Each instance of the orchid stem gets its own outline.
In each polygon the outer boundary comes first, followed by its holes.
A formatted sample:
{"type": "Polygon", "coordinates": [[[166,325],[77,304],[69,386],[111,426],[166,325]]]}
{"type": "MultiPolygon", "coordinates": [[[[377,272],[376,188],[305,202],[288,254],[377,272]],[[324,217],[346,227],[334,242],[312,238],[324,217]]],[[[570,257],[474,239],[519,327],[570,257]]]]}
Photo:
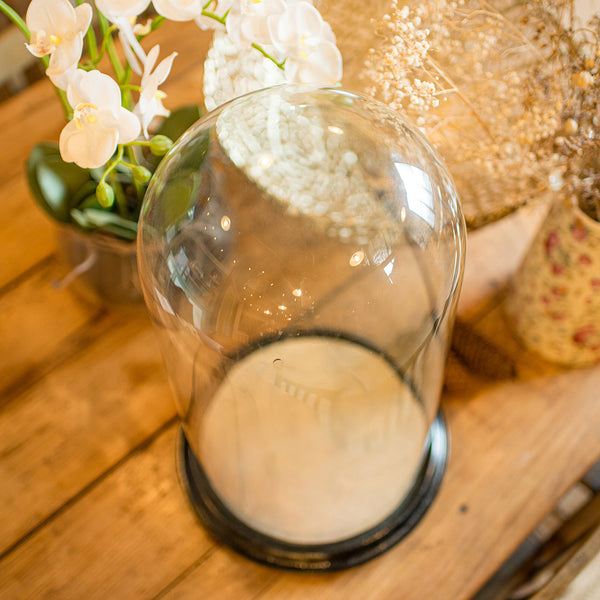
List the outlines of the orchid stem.
{"type": "Polygon", "coordinates": [[[214,20],[222,24],[223,25],[225,25],[227,13],[221,17],[211,12],[204,9],[203,9],[201,14],[204,16],[214,20]]]}
{"type": "Polygon", "coordinates": [[[123,106],[129,110],[132,110],[135,104],[132,93],[132,89],[135,89],[135,87],[139,87],[139,91],[141,92],[142,88],[138,86],[134,86],[129,83],[132,72],[131,67],[128,62],[121,81],[120,86],[122,93],[122,98],[123,106]]]}
{"type": "MultiPolygon", "coordinates": [[[[126,149],[130,162],[130,164],[122,160],[121,161],[122,164],[133,170],[133,168],[139,164],[135,156],[133,147],[127,144],[126,149]]],[[[136,192],[138,199],[143,199],[145,191],[145,186],[139,182],[134,178],[133,182],[136,192]]],[[[123,148],[123,146],[120,147],[123,148]]]]}
{"type": "Polygon", "coordinates": [[[53,87],[62,105],[66,120],[69,121],[73,118],[73,110],[68,100],[67,95],[65,91],[53,85],[53,87]]]}
{"type": "Polygon", "coordinates": [[[99,183],[103,183],[108,175],[112,172],[121,161],[123,154],[123,146],[119,144],[117,154],[115,158],[111,161],[106,169],[103,174],[99,182],[99,183]]]}
{"type": "MultiPolygon", "coordinates": [[[[156,17],[152,20],[150,30],[151,28],[151,32],[156,31],[163,23],[166,19],[166,18],[162,16],[157,16],[159,17],[156,17]]],[[[138,39],[145,37],[145,35],[143,36],[139,36],[138,39]]]]}
{"type": "Polygon", "coordinates": [[[117,166],[122,162],[123,152],[123,146],[118,144],[117,153],[114,159],[109,164],[105,170],[99,182],[99,185],[105,182],[110,175],[110,182],[115,194],[115,198],[118,209],[121,216],[126,217],[128,216],[128,212],[126,203],[126,199],[120,183],[116,178],[112,177],[112,173],[117,166]]]}
{"type": "Polygon", "coordinates": [[[107,42],[107,52],[114,71],[117,79],[120,83],[124,79],[125,75],[125,70],[119,59],[113,39],[110,37],[107,42]]]}
{"type": "Polygon", "coordinates": [[[265,51],[262,47],[255,43],[252,43],[252,47],[257,50],[265,57],[271,61],[279,68],[284,71],[285,63],[285,59],[281,62],[279,62],[273,57],[265,51]]]}
{"type": "Polygon", "coordinates": [[[125,194],[123,191],[123,188],[120,182],[115,178],[113,179],[111,176],[111,185],[115,193],[115,199],[119,214],[124,218],[129,218],[125,194]]]}
{"type": "Polygon", "coordinates": [[[98,15],[101,28],[106,44],[106,49],[117,80],[121,83],[123,82],[125,75],[125,70],[118,56],[112,35],[112,31],[108,31],[111,29],[108,24],[108,21],[104,15],[98,11],[98,15]]]}
{"type": "Polygon", "coordinates": [[[143,88],[139,85],[131,84],[127,83],[122,85],[121,88],[123,91],[128,90],[126,91],[131,91],[142,92],[143,88]]]}
{"type": "Polygon", "coordinates": [[[103,33],[103,37],[99,52],[98,52],[93,64],[94,67],[98,67],[97,66],[104,56],[106,52],[107,43],[108,39],[112,34],[112,33],[118,29],[116,25],[111,25],[107,30],[107,31],[103,33]]]}
{"type": "Polygon", "coordinates": [[[97,42],[94,30],[92,25],[90,24],[86,33],[86,42],[88,47],[89,57],[92,62],[97,63],[98,59],[98,51],[97,42]]]}
{"type": "MultiPolygon", "coordinates": [[[[226,25],[226,21],[229,10],[221,17],[212,12],[207,10],[208,6],[210,6],[213,2],[213,0],[209,0],[204,6],[202,10],[202,15],[215,21],[223,25],[226,25]]],[[[279,62],[272,56],[265,51],[261,46],[255,43],[252,43],[252,47],[258,51],[266,58],[274,63],[279,69],[284,70],[285,61],[279,62]]]]}

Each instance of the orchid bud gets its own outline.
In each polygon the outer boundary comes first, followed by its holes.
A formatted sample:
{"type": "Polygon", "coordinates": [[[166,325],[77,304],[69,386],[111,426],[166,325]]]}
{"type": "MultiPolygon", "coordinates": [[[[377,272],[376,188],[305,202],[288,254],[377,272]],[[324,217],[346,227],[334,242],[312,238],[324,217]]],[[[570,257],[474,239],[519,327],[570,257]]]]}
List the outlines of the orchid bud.
{"type": "Polygon", "coordinates": [[[110,185],[103,181],[98,184],[96,191],[96,197],[100,205],[105,208],[110,208],[114,204],[115,198],[115,194],[113,189],[110,185]]]}
{"type": "Polygon", "coordinates": [[[132,174],[135,181],[139,183],[144,184],[148,182],[151,178],[152,174],[148,169],[142,166],[137,165],[132,167],[132,174]]]}
{"type": "Polygon", "coordinates": [[[173,145],[173,141],[169,137],[162,135],[156,135],[151,139],[150,144],[150,150],[154,156],[163,156],[173,145]]]}

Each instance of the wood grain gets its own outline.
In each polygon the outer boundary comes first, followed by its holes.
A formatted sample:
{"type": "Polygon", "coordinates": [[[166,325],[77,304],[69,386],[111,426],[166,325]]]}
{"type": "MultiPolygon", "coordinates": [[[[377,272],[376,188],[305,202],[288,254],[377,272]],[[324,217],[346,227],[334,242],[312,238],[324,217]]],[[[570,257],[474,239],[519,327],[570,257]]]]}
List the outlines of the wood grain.
{"type": "Polygon", "coordinates": [[[189,571],[184,573],[157,597],[166,600],[183,600],[189,598],[213,598],[217,597],[221,600],[231,600],[252,599],[260,597],[274,582],[281,573],[276,570],[255,564],[224,547],[216,547],[209,553],[203,555],[189,571]]]}
{"type": "Polygon", "coordinates": [[[34,203],[30,197],[25,179],[19,174],[7,180],[1,180],[0,187],[0,196],[2,200],[2,212],[3,218],[0,224],[0,239],[2,239],[2,259],[0,263],[0,296],[9,283],[48,257],[54,251],[54,227],[50,220],[34,203]],[[22,244],[23,232],[27,233],[28,244],[22,244]]]}
{"type": "Polygon", "coordinates": [[[0,351],[3,357],[0,367],[0,389],[7,393],[13,388],[23,384],[37,376],[61,349],[66,339],[95,317],[99,316],[98,309],[83,303],[67,289],[61,290],[54,289],[52,283],[62,272],[55,260],[51,259],[43,262],[38,270],[29,273],[29,277],[16,287],[0,296],[0,308],[3,318],[0,322],[0,351]]]}
{"type": "Polygon", "coordinates": [[[75,352],[44,375],[36,384],[3,408],[0,414],[0,477],[3,483],[0,489],[0,553],[8,548],[120,460],[157,429],[173,418],[174,409],[155,339],[146,316],[142,314],[125,318],[107,317],[99,330],[89,326],[82,343],[71,342],[75,352]]]}
{"type": "Polygon", "coordinates": [[[0,582],[0,598],[84,598],[89,599],[124,598],[152,598],[211,549],[212,543],[202,528],[198,528],[178,482],[175,467],[175,426],[153,438],[145,449],[136,451],[125,461],[98,481],[72,505],[68,507],[18,547],[4,560],[0,582]]]}

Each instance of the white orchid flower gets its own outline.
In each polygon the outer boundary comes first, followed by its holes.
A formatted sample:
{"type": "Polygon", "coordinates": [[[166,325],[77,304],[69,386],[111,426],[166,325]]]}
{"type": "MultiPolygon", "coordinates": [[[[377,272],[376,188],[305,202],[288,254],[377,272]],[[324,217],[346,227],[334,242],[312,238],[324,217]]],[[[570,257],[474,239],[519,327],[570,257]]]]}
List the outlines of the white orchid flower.
{"type": "Polygon", "coordinates": [[[200,17],[206,0],[153,0],[153,4],[157,12],[161,15],[170,20],[177,21],[189,21],[200,17]]]}
{"type": "Polygon", "coordinates": [[[150,3],[150,0],[97,0],[95,1],[97,9],[113,23],[120,18],[124,18],[128,19],[139,15],[147,9],[150,3]]]}
{"type": "Polygon", "coordinates": [[[286,2],[282,0],[239,0],[239,2],[233,5],[226,19],[226,28],[228,34],[237,47],[249,47],[254,43],[265,46],[271,44],[271,37],[268,26],[268,19],[273,16],[282,14],[286,8],[286,2]]]}
{"type": "Polygon", "coordinates": [[[307,56],[300,59],[288,59],[285,64],[284,70],[287,82],[293,82],[326,85],[333,85],[339,83],[342,77],[343,67],[341,54],[336,45],[330,42],[324,42],[320,44],[307,56]]]}
{"type": "Polygon", "coordinates": [[[151,0],[96,0],[96,5],[98,9],[106,18],[117,26],[119,30],[119,39],[123,48],[127,61],[137,74],[141,74],[140,60],[143,65],[146,60],[146,54],[138,41],[134,30],[136,26],[135,22],[135,18],[147,9],[151,0]]]}
{"type": "MultiPolygon", "coordinates": [[[[214,0],[207,6],[205,5],[206,10],[211,13],[220,18],[223,18],[238,0],[214,0]]],[[[224,30],[225,26],[218,21],[210,17],[204,16],[195,17],[195,21],[200,28],[204,30],[211,29],[220,30],[224,30]]]]}
{"type": "Polygon", "coordinates": [[[141,75],[142,71],[140,63],[145,64],[147,57],[143,49],[139,43],[130,21],[126,19],[120,19],[115,23],[119,28],[119,39],[125,55],[126,60],[136,74],[141,75]]]}
{"type": "Polygon", "coordinates": [[[141,82],[141,92],[138,103],[133,111],[141,121],[142,129],[147,139],[148,135],[148,127],[155,116],[167,116],[171,113],[164,107],[162,101],[167,95],[157,88],[168,78],[173,62],[178,53],[174,52],[160,62],[153,71],[160,49],[157,44],[149,51],[141,82]]]}
{"type": "Polygon", "coordinates": [[[67,88],[67,97],[74,110],[73,118],[60,133],[59,145],[61,156],[67,162],[74,162],[83,168],[95,168],[104,165],[114,153],[118,144],[131,142],[138,137],[141,127],[138,118],[132,113],[121,106],[121,93],[118,84],[110,77],[96,70],[88,72],[79,69],[72,77],[67,88]]]}
{"type": "Polygon", "coordinates": [[[342,74],[342,56],[335,42],[335,37],[330,27],[322,18],[319,12],[308,2],[302,1],[288,5],[282,14],[269,17],[268,24],[271,42],[277,52],[286,57],[285,66],[286,80],[304,83],[333,84],[340,81],[342,74]]]}
{"type": "Polygon", "coordinates": [[[46,73],[53,83],[62,90],[66,88],[69,74],[73,72],[81,56],[83,47],[83,37],[90,24],[92,16],[92,7],[88,4],[83,4],[75,8],[66,0],[32,0],[28,8],[26,16],[26,23],[31,33],[31,39],[27,47],[34,56],[39,57],[50,55],[50,60],[46,73]]]}

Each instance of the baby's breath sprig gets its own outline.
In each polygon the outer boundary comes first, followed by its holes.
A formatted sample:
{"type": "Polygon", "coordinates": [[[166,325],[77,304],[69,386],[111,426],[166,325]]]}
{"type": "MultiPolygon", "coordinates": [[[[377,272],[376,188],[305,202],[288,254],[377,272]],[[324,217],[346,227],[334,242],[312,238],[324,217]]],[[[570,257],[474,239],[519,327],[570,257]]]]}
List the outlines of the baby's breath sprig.
{"type": "Polygon", "coordinates": [[[573,0],[392,0],[389,14],[374,23],[378,44],[371,49],[364,70],[371,93],[407,115],[423,129],[443,155],[457,183],[469,225],[475,227],[496,219],[549,190],[558,188],[574,197],[599,200],[600,192],[599,170],[600,92],[600,19],[597,15],[584,22],[575,14],[573,0]]]}

